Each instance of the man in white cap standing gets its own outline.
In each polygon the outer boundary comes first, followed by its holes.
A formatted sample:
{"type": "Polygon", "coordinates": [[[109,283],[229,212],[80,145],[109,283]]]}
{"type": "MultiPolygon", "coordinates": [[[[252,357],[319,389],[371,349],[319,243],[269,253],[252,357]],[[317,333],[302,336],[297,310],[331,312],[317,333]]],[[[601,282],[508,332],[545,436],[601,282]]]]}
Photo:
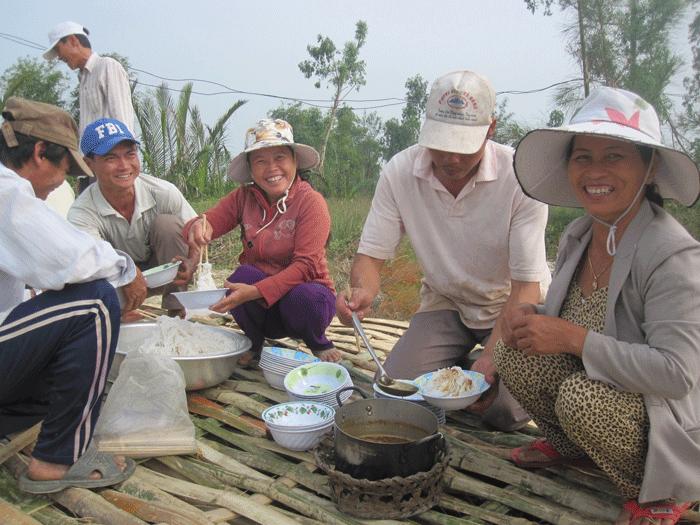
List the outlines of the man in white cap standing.
{"type": "Polygon", "coordinates": [[[90,31],[75,22],[66,21],[55,26],[49,33],[49,45],[43,57],[48,60],[58,59],[66,63],[71,70],[78,70],[79,84],[79,106],[80,110],[79,129],[80,136],[82,136],[87,126],[99,118],[113,118],[125,124],[132,133],[134,133],[134,116],[128,74],[119,62],[109,57],[103,57],[92,51],[88,36],[90,31]]]}
{"type": "Polygon", "coordinates": [[[351,297],[341,291],[336,302],[337,315],[345,325],[351,326],[351,310],[361,318],[368,314],[381,285],[381,270],[386,260],[394,257],[403,235],[407,234],[423,270],[420,308],[412,317],[409,327],[386,358],[385,369],[392,378],[412,379],[429,372],[456,365],[483,373],[492,386],[472,408],[485,422],[498,429],[509,431],[522,427],[530,418],[500,383],[492,361],[493,348],[501,333],[501,312],[523,302],[538,303],[550,280],[545,254],[544,233],[547,220],[547,207],[525,196],[519,187],[512,168],[513,149],[490,141],[497,121],[492,116],[496,100],[493,88],[485,77],[469,71],[459,71],[441,77],[432,86],[419,143],[395,155],[384,168],[379,180],[351,272],[351,297]]]}

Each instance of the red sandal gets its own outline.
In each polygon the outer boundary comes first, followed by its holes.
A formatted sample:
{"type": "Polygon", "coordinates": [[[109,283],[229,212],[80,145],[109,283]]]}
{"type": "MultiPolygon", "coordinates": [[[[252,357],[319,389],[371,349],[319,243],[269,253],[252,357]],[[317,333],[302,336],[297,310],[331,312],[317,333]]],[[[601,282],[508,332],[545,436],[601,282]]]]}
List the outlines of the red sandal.
{"type": "Polygon", "coordinates": [[[552,445],[544,439],[538,439],[528,445],[511,450],[510,458],[517,465],[523,468],[541,468],[558,465],[562,465],[583,467],[596,468],[597,466],[591,459],[583,458],[571,458],[565,457],[558,453],[552,445]],[[533,451],[538,450],[548,457],[550,460],[540,461],[524,461],[518,458],[520,453],[526,451],[533,451]]]}
{"type": "Polygon", "coordinates": [[[646,507],[640,506],[637,500],[632,499],[623,504],[623,508],[631,512],[632,516],[630,521],[643,517],[647,517],[660,520],[665,519],[672,519],[674,524],[678,522],[683,515],[686,509],[689,507],[690,503],[684,503],[678,506],[670,504],[666,505],[653,505],[646,507]]]}

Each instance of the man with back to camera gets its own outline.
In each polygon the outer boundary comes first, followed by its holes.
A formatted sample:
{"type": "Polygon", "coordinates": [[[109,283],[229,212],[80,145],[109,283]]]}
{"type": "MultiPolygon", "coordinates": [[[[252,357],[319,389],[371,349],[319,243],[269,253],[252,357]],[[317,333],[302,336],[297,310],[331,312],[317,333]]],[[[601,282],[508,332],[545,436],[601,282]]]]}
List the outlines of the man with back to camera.
{"type": "MultiPolygon", "coordinates": [[[[134,114],[128,75],[120,63],[109,57],[103,57],[92,51],[88,36],[90,31],[75,22],[66,21],[55,26],[49,33],[49,45],[43,56],[46,60],[58,59],[66,63],[71,70],[78,69],[79,85],[79,106],[80,112],[79,131],[81,137],[89,123],[104,117],[113,118],[123,122],[132,133],[134,132],[134,114]]],[[[88,180],[79,178],[79,193],[94,179],[88,180]]]]}
{"type": "Polygon", "coordinates": [[[78,152],[78,129],[72,118],[63,110],[51,105],[10,97],[5,105],[0,136],[0,244],[3,253],[0,262],[0,436],[15,433],[42,421],[42,427],[26,472],[20,479],[20,488],[31,493],[51,493],[70,487],[93,488],[115,484],[129,477],[135,467],[133,461],[99,452],[90,443],[100,409],[107,376],[115,352],[122,311],[116,287],[121,294],[124,314],[135,310],[147,296],[145,280],[128,256],[76,229],[44,202],[48,194],[65,180],[67,174],[76,175],[90,172],[78,152]],[[25,286],[44,291],[28,299],[25,286]]]}
{"type": "Polygon", "coordinates": [[[544,235],[548,207],[525,196],[519,187],[512,168],[513,149],[490,140],[495,130],[495,93],[488,79],[473,72],[459,71],[441,77],[432,86],[418,143],[395,155],[382,171],[350,275],[351,297],[340,291],[336,303],[337,315],[345,325],[351,326],[351,311],[356,311],[360,319],[367,315],[381,285],[381,270],[386,260],[394,257],[403,235],[407,234],[423,270],[420,307],[412,317],[408,328],[387,357],[384,367],[392,378],[412,379],[429,372],[455,365],[483,373],[492,387],[469,410],[480,414],[483,421],[500,430],[510,431],[523,427],[530,419],[499,381],[492,360],[493,347],[500,337],[501,312],[523,302],[539,303],[551,278],[546,261],[544,235]],[[483,351],[470,354],[476,345],[483,345],[483,351]]]}
{"type": "Polygon", "coordinates": [[[141,271],[177,260],[183,261],[175,281],[161,288],[151,290],[148,294],[162,293],[162,307],[172,316],[183,314],[182,307],[171,292],[186,291],[189,278],[188,268],[193,268],[199,255],[189,248],[182,238],[182,226],[197,215],[181,193],[173,184],[155,177],[141,173],[137,147],[139,143],[124,124],[115,119],[103,118],[89,124],[82,137],[81,143],[85,161],[94,174],[97,183],[89,186],[76,200],[68,212],[68,220],[75,226],[96,238],[109,242],[112,246],[129,254],[141,271]]]}

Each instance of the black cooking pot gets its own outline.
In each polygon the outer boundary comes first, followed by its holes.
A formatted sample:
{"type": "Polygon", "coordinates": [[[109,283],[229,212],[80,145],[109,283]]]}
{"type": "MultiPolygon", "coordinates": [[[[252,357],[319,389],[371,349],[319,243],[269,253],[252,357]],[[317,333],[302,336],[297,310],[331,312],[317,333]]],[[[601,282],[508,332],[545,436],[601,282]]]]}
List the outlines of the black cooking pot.
{"type": "Polygon", "coordinates": [[[437,417],[428,409],[411,402],[387,398],[367,399],[364,392],[354,387],[348,387],[339,391],[336,395],[339,406],[336,410],[334,456],[336,469],[357,479],[379,480],[396,476],[406,477],[416,473],[429,471],[435,463],[438,452],[445,446],[443,435],[437,431],[439,425],[437,417]],[[339,394],[350,389],[360,392],[364,399],[343,406],[339,394]]]}

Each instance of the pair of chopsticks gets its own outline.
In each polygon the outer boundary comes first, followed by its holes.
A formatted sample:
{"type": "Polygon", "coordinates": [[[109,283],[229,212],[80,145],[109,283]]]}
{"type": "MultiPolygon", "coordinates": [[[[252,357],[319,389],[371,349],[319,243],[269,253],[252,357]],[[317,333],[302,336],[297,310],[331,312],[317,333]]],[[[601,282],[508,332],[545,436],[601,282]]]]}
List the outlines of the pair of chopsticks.
{"type": "MultiPolygon", "coordinates": [[[[198,269],[198,271],[201,275],[202,260],[204,254],[205,259],[205,262],[208,263],[208,245],[205,245],[204,249],[200,251],[200,255],[198,269]]],[[[206,214],[203,214],[203,229],[204,233],[206,233],[207,225],[207,221],[206,214]]]]}

